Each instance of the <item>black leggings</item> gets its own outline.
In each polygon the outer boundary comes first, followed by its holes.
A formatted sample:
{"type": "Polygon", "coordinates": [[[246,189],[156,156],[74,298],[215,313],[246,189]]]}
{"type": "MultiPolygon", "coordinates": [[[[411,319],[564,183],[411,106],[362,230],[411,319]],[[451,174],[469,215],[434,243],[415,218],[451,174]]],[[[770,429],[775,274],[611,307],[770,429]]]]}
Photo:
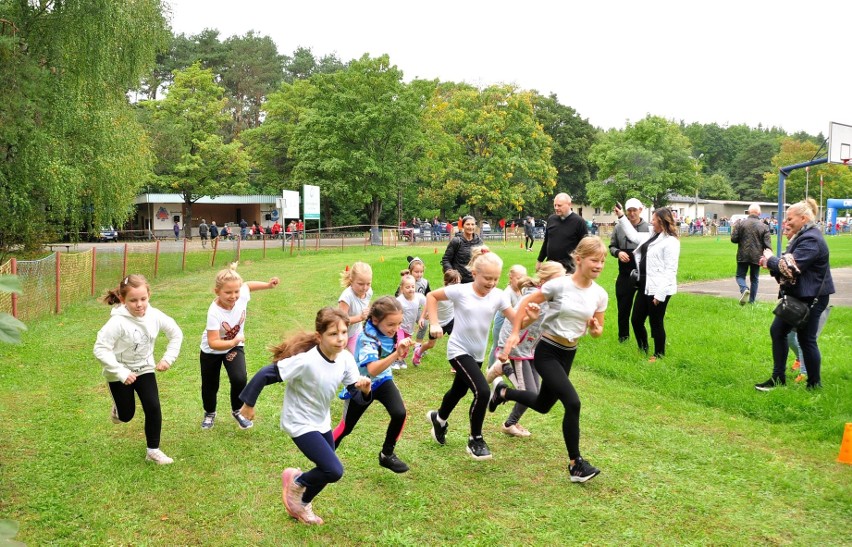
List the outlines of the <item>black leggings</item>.
{"type": "Polygon", "coordinates": [[[382,451],[387,456],[393,455],[396,443],[401,436],[405,424],[407,413],[400,392],[391,379],[383,383],[373,391],[372,400],[366,405],[352,403],[351,399],[345,400],[341,420],[333,432],[335,448],[339,447],[342,440],[353,431],[361,417],[373,401],[378,400],[386,409],[391,418],[387,429],[382,451]]]}
{"type": "Polygon", "coordinates": [[[331,430],[324,433],[313,431],[291,439],[303,454],[316,465],[316,467],[298,476],[295,481],[306,488],[302,498],[302,503],[310,503],[324,488],[327,484],[339,481],[342,477],[344,472],[342,464],[335,454],[334,443],[331,430]]]}
{"type": "Polygon", "coordinates": [[[229,378],[231,388],[230,393],[231,407],[232,411],[240,410],[242,403],[239,396],[247,383],[247,375],[244,351],[242,346],[238,346],[224,354],[213,354],[200,352],[201,387],[202,401],[205,412],[215,412],[217,408],[217,394],[219,389],[221,365],[224,365],[229,378]]]}
{"type": "Polygon", "coordinates": [[[532,249],[534,242],[534,238],[530,237],[529,235],[525,236],[525,248],[528,249],[532,249]]]}
{"type": "Polygon", "coordinates": [[[541,385],[538,393],[507,388],[504,395],[505,399],[518,402],[542,414],[548,413],[558,399],[562,403],[565,410],[562,426],[564,440],[570,460],[580,457],[579,442],[580,434],[579,421],[581,405],[579,397],[569,378],[570,370],[576,354],[576,348],[565,348],[557,347],[543,339],[536,346],[534,357],[534,367],[541,377],[541,385]]]}
{"type": "Polygon", "coordinates": [[[156,378],[154,373],[146,373],[138,376],[132,384],[126,385],[120,381],[108,382],[109,387],[119,418],[123,422],[130,422],[135,414],[135,401],[134,392],[138,395],[145,417],[144,427],[147,445],[148,449],[159,449],[162,424],[162,417],[156,378]]]}
{"type": "Polygon", "coordinates": [[[490,392],[489,386],[481,369],[482,363],[475,361],[473,357],[465,354],[449,360],[450,365],[456,372],[452,385],[443,398],[442,403],[438,411],[438,416],[443,420],[447,420],[456,406],[469,390],[473,393],[473,400],[469,409],[470,427],[470,436],[477,437],[482,435],[482,427],[487,409],[490,392]]]}
{"type": "Polygon", "coordinates": [[[661,357],[665,355],[666,335],[664,321],[667,305],[671,299],[671,295],[666,296],[665,300],[656,304],[653,303],[654,295],[644,295],[645,286],[640,284],[639,291],[635,299],[631,321],[639,349],[647,354],[649,350],[648,335],[645,325],[645,320],[649,319],[651,335],[654,340],[654,356],[661,357]]]}

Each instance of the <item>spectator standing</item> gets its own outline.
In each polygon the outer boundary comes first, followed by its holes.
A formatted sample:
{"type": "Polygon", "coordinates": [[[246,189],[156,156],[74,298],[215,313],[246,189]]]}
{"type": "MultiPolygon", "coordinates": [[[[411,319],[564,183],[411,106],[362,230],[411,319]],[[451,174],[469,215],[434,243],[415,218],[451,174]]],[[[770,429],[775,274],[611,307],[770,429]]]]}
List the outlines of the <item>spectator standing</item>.
{"type": "Polygon", "coordinates": [[[731,242],[738,245],[736,258],[737,266],[735,278],[741,294],[739,301],[740,305],[753,304],[758,292],[760,267],[759,262],[765,249],[771,249],[771,240],[769,227],[760,220],[761,209],[759,204],[753,202],[748,209],[748,217],[736,223],[732,229],[730,238],[731,242]],[[750,285],[746,285],[746,272],[750,278],[750,285]]]}
{"type": "Polygon", "coordinates": [[[241,219],[240,224],[239,222],[241,240],[245,240],[247,238],[248,224],[245,220],[246,219],[241,219]]]}
{"type": "Polygon", "coordinates": [[[588,233],[585,221],[571,209],[572,201],[571,197],[565,193],[558,193],[554,199],[554,214],[547,219],[544,238],[538,257],[536,265],[536,271],[544,260],[553,260],[562,263],[568,273],[572,273],[574,269],[574,262],[571,256],[578,244],[588,233]]]}
{"type": "Polygon", "coordinates": [[[173,230],[175,237],[175,241],[179,241],[180,227],[179,223],[176,219],[173,226],[173,230]]]}
{"type": "Polygon", "coordinates": [[[210,236],[211,242],[213,242],[218,238],[219,234],[219,229],[217,226],[215,221],[212,221],[210,228],[210,236]]]}
{"type": "Polygon", "coordinates": [[[468,267],[472,254],[472,249],[478,246],[482,246],[483,242],[479,235],[475,233],[476,223],[475,218],[469,215],[463,218],[463,229],[450,239],[448,245],[442,258],[442,268],[444,272],[453,269],[458,271],[462,278],[461,283],[469,283],[473,281],[473,276],[468,267]]]}
{"type": "Polygon", "coordinates": [[[209,231],[209,227],[206,223],[206,219],[202,219],[198,227],[199,231],[199,235],[201,239],[202,245],[205,249],[206,247],[209,231]]]}
{"type": "MultiPolygon", "coordinates": [[[[638,270],[634,252],[639,245],[627,238],[624,228],[617,224],[612,234],[608,252],[618,260],[619,269],[615,285],[618,316],[618,336],[619,342],[624,342],[629,339],[630,323],[630,317],[638,287],[638,279],[631,279],[631,273],[638,270]]],[[[629,198],[625,205],[625,216],[637,232],[649,233],[649,224],[642,219],[643,204],[637,198],[629,198]]]]}

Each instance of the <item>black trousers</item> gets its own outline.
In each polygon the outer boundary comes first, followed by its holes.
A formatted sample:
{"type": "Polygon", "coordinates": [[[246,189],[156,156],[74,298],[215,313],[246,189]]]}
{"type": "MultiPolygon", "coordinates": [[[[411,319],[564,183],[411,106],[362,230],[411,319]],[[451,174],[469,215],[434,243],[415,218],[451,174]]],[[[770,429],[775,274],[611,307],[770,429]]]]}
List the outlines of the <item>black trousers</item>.
{"type": "Polygon", "coordinates": [[[382,449],[383,453],[388,456],[394,453],[396,443],[401,436],[405,424],[407,413],[400,393],[393,380],[387,380],[373,391],[372,400],[366,405],[355,404],[348,398],[344,403],[344,408],[340,423],[334,428],[333,435],[335,448],[339,447],[342,440],[353,431],[358,422],[372,402],[378,400],[386,409],[391,418],[386,433],[382,449]]]}
{"type": "Polygon", "coordinates": [[[630,272],[626,271],[620,270],[615,284],[618,318],[618,336],[619,340],[629,338],[630,328],[630,318],[637,291],[636,283],[630,280],[630,272]]]}
{"type": "Polygon", "coordinates": [[[217,408],[217,394],[219,389],[221,368],[224,364],[230,383],[230,399],[232,411],[241,409],[242,403],[239,396],[247,382],[247,375],[244,351],[242,346],[238,346],[224,354],[213,354],[200,352],[201,387],[202,401],[205,412],[215,412],[217,408]]]}
{"type": "Polygon", "coordinates": [[[644,295],[644,284],[640,284],[638,288],[639,294],[636,296],[631,320],[638,347],[647,354],[649,350],[648,334],[645,325],[645,320],[649,320],[651,331],[651,336],[654,341],[654,356],[661,357],[665,355],[666,335],[664,320],[668,303],[671,299],[671,295],[666,296],[665,300],[656,304],[653,303],[654,295],[644,295]]]}
{"type": "Polygon", "coordinates": [[[456,372],[451,386],[444,396],[437,415],[442,419],[447,420],[454,409],[469,390],[473,393],[473,400],[469,409],[470,429],[470,435],[474,437],[482,436],[482,427],[487,409],[490,392],[490,388],[481,369],[482,363],[475,361],[473,357],[465,354],[452,359],[448,362],[456,372]]]}
{"type": "Polygon", "coordinates": [[[162,424],[162,416],[156,376],[153,372],[137,376],[136,380],[131,384],[127,385],[119,381],[109,382],[108,385],[116,407],[119,419],[123,422],[129,422],[134,418],[136,408],[134,393],[138,395],[145,417],[144,429],[148,449],[159,449],[162,424]]]}

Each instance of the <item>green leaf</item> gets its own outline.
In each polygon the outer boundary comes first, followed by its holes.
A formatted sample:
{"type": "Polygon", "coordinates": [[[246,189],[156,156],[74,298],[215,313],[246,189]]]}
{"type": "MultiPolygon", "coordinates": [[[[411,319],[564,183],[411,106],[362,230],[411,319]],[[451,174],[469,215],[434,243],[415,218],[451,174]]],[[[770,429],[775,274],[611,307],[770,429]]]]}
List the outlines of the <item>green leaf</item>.
{"type": "Polygon", "coordinates": [[[0,342],[18,344],[21,340],[21,332],[27,330],[25,324],[8,314],[4,313],[0,313],[0,342]]]}

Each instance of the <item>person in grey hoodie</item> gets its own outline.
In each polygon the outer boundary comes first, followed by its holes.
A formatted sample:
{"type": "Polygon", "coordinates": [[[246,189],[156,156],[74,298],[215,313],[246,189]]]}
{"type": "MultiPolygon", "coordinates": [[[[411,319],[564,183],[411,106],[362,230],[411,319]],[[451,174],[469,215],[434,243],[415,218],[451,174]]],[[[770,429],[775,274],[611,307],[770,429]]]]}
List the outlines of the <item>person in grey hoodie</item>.
{"type": "Polygon", "coordinates": [[[94,355],[102,364],[103,370],[113,401],[111,416],[113,423],[128,423],[135,415],[135,393],[139,397],[145,417],[145,433],[147,445],[146,460],[162,465],[173,463],[173,459],[167,456],[159,449],[162,417],[155,371],[167,371],[178,357],[183,337],[182,331],[174,320],[159,310],[149,305],[150,288],[145,277],[135,273],[124,278],[116,288],[109,291],[102,301],[113,306],[110,318],[98,333],[94,347],[94,355]],[[155,341],[160,331],[164,332],[168,340],[166,351],[162,358],[155,364],[154,355],[155,341]]]}

